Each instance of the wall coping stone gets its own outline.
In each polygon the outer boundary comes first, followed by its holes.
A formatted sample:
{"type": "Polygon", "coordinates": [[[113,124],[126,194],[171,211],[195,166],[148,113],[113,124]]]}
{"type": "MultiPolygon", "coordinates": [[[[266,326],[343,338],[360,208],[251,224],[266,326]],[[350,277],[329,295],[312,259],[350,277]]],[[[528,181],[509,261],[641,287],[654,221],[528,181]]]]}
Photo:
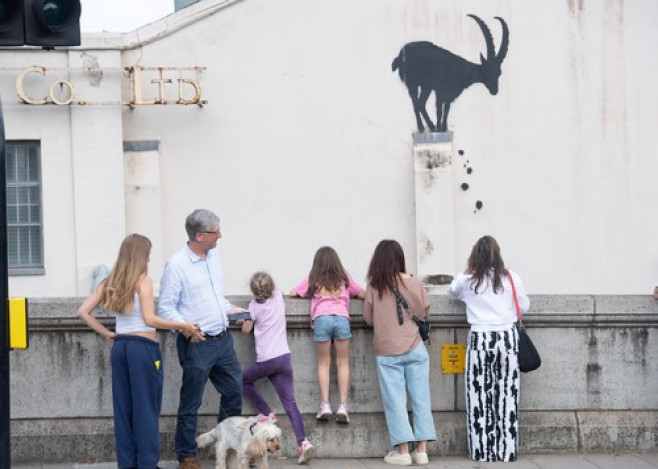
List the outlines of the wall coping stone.
{"type": "MultiPolygon", "coordinates": [[[[658,327],[658,302],[648,295],[530,295],[531,307],[529,312],[524,316],[523,321],[526,326],[548,328],[575,327],[658,327]]],[[[88,329],[76,316],[77,309],[85,298],[64,297],[62,298],[28,298],[29,321],[30,331],[46,331],[61,330],[74,331],[88,329]]],[[[463,304],[447,295],[430,295],[431,306],[430,323],[437,328],[467,328],[463,304]]],[[[293,329],[309,328],[310,300],[286,297],[286,314],[288,318],[288,328],[293,329]]],[[[366,328],[362,315],[363,300],[352,300],[350,307],[353,328],[366,328]]],[[[246,308],[252,297],[247,295],[227,296],[232,304],[246,308]]],[[[112,314],[101,310],[96,314],[103,324],[111,325],[115,322],[112,314]]]]}

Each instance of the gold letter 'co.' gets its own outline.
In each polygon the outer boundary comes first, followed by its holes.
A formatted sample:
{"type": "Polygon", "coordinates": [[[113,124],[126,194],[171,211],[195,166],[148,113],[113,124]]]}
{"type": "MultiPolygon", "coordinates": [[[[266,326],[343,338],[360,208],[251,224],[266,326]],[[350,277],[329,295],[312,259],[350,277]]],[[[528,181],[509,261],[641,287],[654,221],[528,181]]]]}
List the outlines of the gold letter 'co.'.
{"type": "Polygon", "coordinates": [[[72,102],[74,95],[74,87],[69,81],[62,79],[57,80],[50,85],[49,93],[49,97],[45,97],[40,99],[36,99],[29,96],[25,91],[23,81],[28,74],[35,73],[41,74],[42,76],[46,76],[46,67],[32,66],[23,69],[16,79],[16,90],[20,98],[24,103],[32,105],[43,105],[51,102],[57,105],[67,105],[72,102]],[[68,90],[68,98],[64,99],[60,99],[56,94],[56,89],[59,84],[60,89],[66,87],[68,90]]]}

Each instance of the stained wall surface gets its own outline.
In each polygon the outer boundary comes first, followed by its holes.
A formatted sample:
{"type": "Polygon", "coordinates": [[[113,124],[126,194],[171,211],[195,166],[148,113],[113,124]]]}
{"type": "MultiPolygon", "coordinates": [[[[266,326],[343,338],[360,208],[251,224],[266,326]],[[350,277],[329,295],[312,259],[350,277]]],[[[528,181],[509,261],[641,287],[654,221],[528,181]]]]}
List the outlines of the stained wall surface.
{"type": "MultiPolygon", "coordinates": [[[[524,321],[543,359],[540,369],[521,376],[520,409],[520,446],[523,453],[640,451],[656,449],[658,430],[658,394],[646,391],[658,387],[658,307],[653,299],[643,296],[531,295],[532,306],[524,321]]],[[[115,460],[113,440],[110,353],[111,345],[69,314],[83,299],[35,299],[29,304],[33,315],[30,349],[11,353],[12,456],[16,462],[115,460]]],[[[387,451],[388,442],[372,347],[372,330],[362,322],[362,301],[354,300],[351,305],[353,339],[350,348],[350,425],[315,422],[320,398],[317,386],[315,349],[309,324],[309,300],[287,299],[288,342],[292,353],[295,395],[310,440],[318,443],[319,457],[379,457],[387,451]]],[[[430,454],[466,454],[466,440],[463,374],[442,373],[442,349],[444,345],[465,344],[467,328],[462,305],[441,295],[431,297],[430,385],[432,406],[438,439],[430,445],[430,454]]],[[[163,331],[161,337],[165,375],[161,430],[163,461],[173,457],[173,439],[181,376],[173,333],[163,331]]],[[[280,420],[286,439],[281,452],[296,457],[296,442],[282,407],[270,383],[263,381],[257,385],[280,420]]],[[[220,396],[209,383],[204,394],[199,430],[215,425],[220,396]]],[[[244,367],[255,358],[253,338],[234,329],[232,335],[239,360],[244,367]]],[[[338,399],[335,366],[331,368],[330,399],[335,408],[338,399]]],[[[244,400],[243,414],[255,416],[256,410],[244,400]]],[[[231,297],[233,304],[247,306],[247,297],[231,297]]],[[[103,321],[111,328],[114,319],[99,313],[103,321]]]]}

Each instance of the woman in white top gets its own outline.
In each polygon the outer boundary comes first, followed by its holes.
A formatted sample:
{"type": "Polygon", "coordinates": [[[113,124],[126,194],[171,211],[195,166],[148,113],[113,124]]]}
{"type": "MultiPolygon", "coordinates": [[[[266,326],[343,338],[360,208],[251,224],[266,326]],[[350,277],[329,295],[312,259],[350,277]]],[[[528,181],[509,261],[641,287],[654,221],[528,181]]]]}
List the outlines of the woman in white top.
{"type": "Polygon", "coordinates": [[[458,274],[448,289],[448,293],[466,304],[467,319],[471,327],[469,332],[465,381],[466,396],[468,445],[470,459],[477,461],[516,461],[518,452],[518,411],[520,376],[518,361],[518,333],[514,326],[517,316],[511,278],[515,286],[520,310],[524,313],[529,309],[529,301],[520,277],[505,268],[498,243],[492,236],[482,236],[473,247],[465,272],[458,274]]]}
{"type": "Polygon", "coordinates": [[[162,399],[163,373],[162,355],[157,338],[156,328],[165,329],[178,329],[203,341],[201,331],[191,323],[166,320],[155,315],[152,279],[146,274],[152,244],[149,239],[138,234],[131,234],[122,242],[116,262],[109,274],[83,303],[78,311],[78,317],[95,331],[113,344],[111,355],[113,404],[117,462],[119,469],[130,468],[157,468],[159,459],[159,417],[162,399]],[[109,331],[92,313],[100,305],[116,315],[116,332],[109,331]]]}

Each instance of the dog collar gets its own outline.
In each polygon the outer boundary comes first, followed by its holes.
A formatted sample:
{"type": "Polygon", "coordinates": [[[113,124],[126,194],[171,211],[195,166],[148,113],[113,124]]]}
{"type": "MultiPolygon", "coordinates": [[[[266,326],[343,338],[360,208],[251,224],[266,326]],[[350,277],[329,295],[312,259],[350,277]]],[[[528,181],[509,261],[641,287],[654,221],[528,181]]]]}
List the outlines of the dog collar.
{"type": "Polygon", "coordinates": [[[254,428],[258,423],[257,421],[255,422],[251,425],[250,425],[249,429],[252,436],[254,435],[253,428],[254,430],[254,428]]]}

